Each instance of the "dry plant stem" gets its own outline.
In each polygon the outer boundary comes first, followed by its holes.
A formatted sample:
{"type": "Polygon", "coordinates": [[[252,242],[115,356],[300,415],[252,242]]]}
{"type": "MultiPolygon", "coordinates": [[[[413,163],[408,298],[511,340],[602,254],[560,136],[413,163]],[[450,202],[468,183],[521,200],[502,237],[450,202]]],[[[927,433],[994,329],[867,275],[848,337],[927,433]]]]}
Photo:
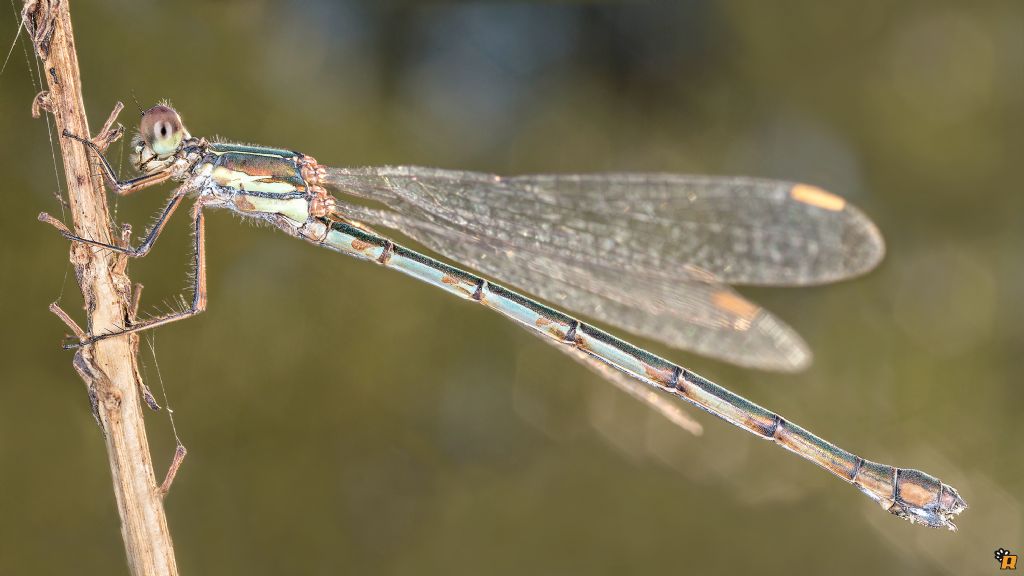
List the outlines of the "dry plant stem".
{"type": "MultiPolygon", "coordinates": [[[[107,339],[79,350],[74,357],[74,367],[84,380],[104,435],[129,566],[134,575],[167,575],[178,574],[159,487],[155,483],[140,403],[140,390],[144,389],[138,372],[135,354],[138,345],[130,336],[107,339]]],[[[23,14],[38,56],[44,62],[44,74],[50,91],[39,102],[54,115],[57,133],[90,134],[84,110],[78,66],[67,0],[28,0],[23,14]]],[[[132,283],[124,273],[123,259],[113,253],[76,243],[71,246],[71,260],[84,297],[89,333],[99,333],[123,326],[130,319],[132,283]]],[[[62,137],[60,141],[75,234],[110,243],[108,210],[104,191],[98,178],[93,175],[85,146],[62,137]]],[[[111,138],[109,125],[99,138],[105,141],[111,138]]],[[[75,331],[74,322],[68,324],[75,331]]]]}

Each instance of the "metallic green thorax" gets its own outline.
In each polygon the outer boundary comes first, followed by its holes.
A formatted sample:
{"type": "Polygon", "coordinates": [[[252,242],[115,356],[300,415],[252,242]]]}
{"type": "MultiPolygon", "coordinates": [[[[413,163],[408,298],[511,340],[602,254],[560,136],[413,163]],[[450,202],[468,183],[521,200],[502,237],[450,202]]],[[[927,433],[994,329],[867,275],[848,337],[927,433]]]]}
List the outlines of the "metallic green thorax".
{"type": "Polygon", "coordinates": [[[309,216],[308,205],[311,188],[302,171],[308,157],[293,151],[273,148],[224,143],[212,143],[206,148],[206,153],[196,166],[193,172],[209,176],[212,184],[220,189],[222,199],[233,209],[242,213],[280,214],[299,224],[304,223],[309,216]]]}

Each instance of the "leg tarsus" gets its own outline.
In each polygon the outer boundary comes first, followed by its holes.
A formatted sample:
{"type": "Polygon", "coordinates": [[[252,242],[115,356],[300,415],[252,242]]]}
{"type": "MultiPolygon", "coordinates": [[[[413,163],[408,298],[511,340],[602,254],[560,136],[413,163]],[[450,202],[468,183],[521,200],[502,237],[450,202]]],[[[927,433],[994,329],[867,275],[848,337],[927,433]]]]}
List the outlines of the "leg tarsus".
{"type": "Polygon", "coordinates": [[[129,333],[138,332],[194,316],[206,310],[207,301],[205,245],[205,220],[201,203],[197,203],[193,211],[194,221],[194,237],[195,281],[193,287],[193,301],[190,309],[179,312],[168,314],[131,325],[122,329],[86,338],[77,343],[63,345],[63,349],[74,349],[90,345],[100,340],[129,333]]]}
{"type": "Polygon", "coordinates": [[[88,239],[76,235],[57,219],[45,212],[39,214],[38,219],[55,227],[67,239],[75,242],[79,242],[107,249],[136,258],[145,256],[150,250],[169,219],[180,205],[190,190],[184,184],[176,190],[153,226],[138,247],[126,246],[120,246],[88,239]]]}
{"type": "Polygon", "coordinates": [[[72,133],[65,128],[61,134],[67,138],[80,142],[93,152],[99,159],[104,178],[110,187],[120,194],[123,187],[123,183],[119,181],[115,172],[103,154],[103,150],[94,142],[87,138],[81,137],[72,133]]]}
{"type": "MultiPolygon", "coordinates": [[[[100,167],[107,184],[119,195],[127,195],[147,187],[161,183],[170,178],[171,174],[169,170],[161,170],[123,181],[119,180],[117,175],[112,166],[103,153],[103,148],[92,140],[75,135],[65,129],[62,133],[63,136],[82,143],[96,155],[100,163],[100,167]]],[[[120,127],[99,136],[102,145],[106,146],[120,136],[120,127]]]]}
{"type": "Polygon", "coordinates": [[[154,318],[132,325],[132,326],[102,334],[89,337],[78,342],[63,345],[64,350],[70,350],[79,348],[90,345],[105,339],[126,334],[134,333],[150,329],[177,321],[197,315],[205,310],[205,298],[200,307],[195,305],[191,309],[154,318]]]}

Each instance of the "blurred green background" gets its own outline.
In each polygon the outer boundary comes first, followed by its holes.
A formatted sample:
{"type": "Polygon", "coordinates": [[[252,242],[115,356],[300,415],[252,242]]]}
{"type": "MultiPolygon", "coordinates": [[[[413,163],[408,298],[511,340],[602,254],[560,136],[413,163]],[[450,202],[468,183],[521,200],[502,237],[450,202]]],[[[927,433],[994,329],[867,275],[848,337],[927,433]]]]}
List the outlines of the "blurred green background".
{"type": "MultiPolygon", "coordinates": [[[[743,290],[799,330],[817,354],[813,368],[798,376],[755,373],[639,341],[869,459],[929,471],[958,488],[971,506],[959,519],[959,534],[916,527],[883,513],[855,490],[796,457],[694,410],[706,434],[689,436],[511,323],[400,275],[332,253],[217,212],[208,219],[210,309],[202,317],[158,330],[154,355],[143,345],[147,382],[162,398],[157,363],[189,455],[166,504],[183,574],[603,574],[685,572],[704,574],[987,574],[996,571],[994,548],[1022,552],[1024,330],[1020,161],[1024,111],[1024,3],[1007,2],[720,2],[628,3],[120,1],[72,3],[86,105],[95,129],[118,99],[127,103],[122,120],[130,129],[142,107],[168,97],[194,134],[301,149],[328,165],[414,164],[509,173],[644,170],[753,175],[810,181],[849,198],[872,217],[886,236],[889,256],[877,271],[857,281],[811,289],[743,290]]],[[[0,398],[0,574],[127,574],[103,444],[69,354],[58,347],[65,328],[45,308],[57,298],[81,319],[81,299],[67,263],[67,243],[34,218],[39,211],[61,214],[47,123],[28,115],[35,88],[21,43],[0,79],[0,157],[6,202],[0,213],[0,398]]],[[[149,258],[131,264],[132,277],[145,284],[144,309],[152,310],[184,290],[189,259],[187,218],[178,217],[149,258]]],[[[117,218],[142,230],[166,196],[157,190],[114,203],[117,218]]],[[[158,476],[175,446],[166,414],[148,414],[158,476]]],[[[0,10],[0,37],[6,47],[17,31],[14,11],[0,10]]],[[[127,168],[125,149],[115,144],[110,157],[127,168]]]]}

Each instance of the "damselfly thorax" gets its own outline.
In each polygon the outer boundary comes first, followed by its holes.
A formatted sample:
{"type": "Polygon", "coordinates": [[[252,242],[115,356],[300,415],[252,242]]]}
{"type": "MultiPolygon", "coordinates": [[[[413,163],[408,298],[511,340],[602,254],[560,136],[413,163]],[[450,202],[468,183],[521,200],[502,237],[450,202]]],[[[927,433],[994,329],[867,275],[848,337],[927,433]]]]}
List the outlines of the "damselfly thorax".
{"type": "Polygon", "coordinates": [[[289,230],[294,230],[306,224],[312,218],[323,218],[334,212],[334,199],[322,185],[326,172],[311,156],[285,149],[220,142],[208,142],[204,139],[188,138],[169,156],[146,155],[147,150],[141,149],[136,152],[137,168],[150,173],[168,172],[172,180],[183,182],[205,206],[230,209],[244,216],[259,218],[289,230]]]}

